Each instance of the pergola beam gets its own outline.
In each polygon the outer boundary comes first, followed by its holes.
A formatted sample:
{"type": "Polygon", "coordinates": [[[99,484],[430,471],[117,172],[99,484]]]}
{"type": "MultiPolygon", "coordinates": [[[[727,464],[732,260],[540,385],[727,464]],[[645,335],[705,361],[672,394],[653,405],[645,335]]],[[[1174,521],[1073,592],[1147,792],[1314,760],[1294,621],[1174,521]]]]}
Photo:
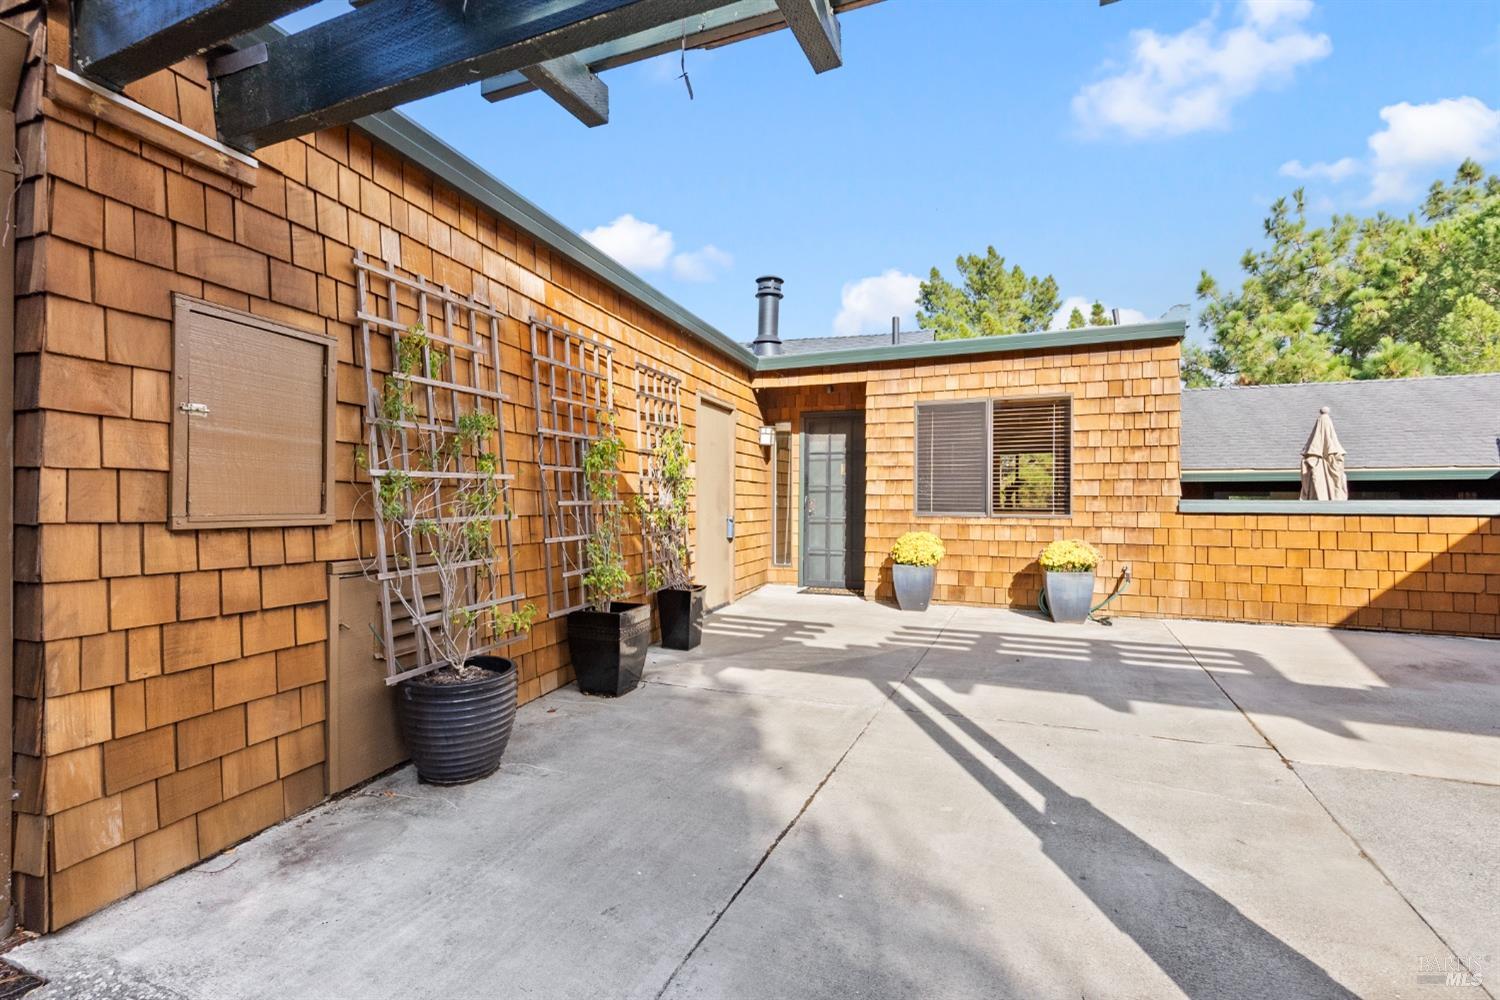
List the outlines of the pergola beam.
{"type": "Polygon", "coordinates": [[[777,5],[816,73],[821,73],[842,65],[840,26],[829,0],[777,0],[777,5]]]}
{"type": "Polygon", "coordinates": [[[72,53],[77,71],[116,89],[311,4],[314,0],[152,0],[148,2],[124,2],[120,0],[77,0],[73,5],[72,53]]]}
{"type": "Polygon", "coordinates": [[[268,43],[266,61],[219,79],[217,109],[222,140],[245,150],[333,126],[493,74],[520,70],[600,44],[709,11],[723,0],[468,0],[466,5],[448,0],[382,0],[268,43]]]}
{"type": "MultiPolygon", "coordinates": [[[[662,26],[579,51],[576,56],[595,74],[680,49],[708,49],[783,29],[788,26],[775,0],[737,0],[700,15],[681,19],[662,26]]],[[[536,90],[535,86],[520,72],[512,72],[485,79],[480,90],[486,100],[496,102],[536,90]]],[[[833,0],[833,11],[840,13],[870,5],[880,0],[833,0]]]]}
{"type": "Polygon", "coordinates": [[[537,64],[520,71],[523,76],[587,126],[596,127],[607,123],[609,116],[609,97],[607,85],[576,56],[568,55],[537,64]]]}

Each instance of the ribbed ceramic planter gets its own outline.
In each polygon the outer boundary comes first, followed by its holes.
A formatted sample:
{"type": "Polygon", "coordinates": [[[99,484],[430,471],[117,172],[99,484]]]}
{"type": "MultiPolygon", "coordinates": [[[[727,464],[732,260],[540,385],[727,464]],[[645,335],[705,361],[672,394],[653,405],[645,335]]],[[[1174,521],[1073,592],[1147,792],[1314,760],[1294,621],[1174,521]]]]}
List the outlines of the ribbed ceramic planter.
{"type": "Polygon", "coordinates": [[[650,637],[650,604],[616,603],[609,612],[575,611],[567,615],[567,632],[570,655],[580,690],[585,693],[618,696],[633,690],[642,678],[650,637]]]}
{"type": "Polygon", "coordinates": [[[484,677],[450,683],[435,683],[420,677],[400,683],[396,696],[404,738],[422,783],[445,785],[464,784],[487,776],[497,770],[511,734],[517,703],[516,669],[512,661],[502,657],[477,656],[467,662],[485,670],[484,677]]]}
{"type": "Polygon", "coordinates": [[[900,564],[893,564],[892,571],[893,581],[898,605],[902,610],[913,611],[926,611],[930,603],[935,579],[935,567],[900,564]]]}
{"type": "Polygon", "coordinates": [[[1084,622],[1091,612],[1095,579],[1094,572],[1061,572],[1045,571],[1045,591],[1048,610],[1055,622],[1084,622]]]}
{"type": "Polygon", "coordinates": [[[669,588],[657,591],[657,607],[661,625],[661,645],[666,648],[680,650],[691,650],[701,643],[703,627],[705,585],[696,585],[686,589],[669,588]]]}

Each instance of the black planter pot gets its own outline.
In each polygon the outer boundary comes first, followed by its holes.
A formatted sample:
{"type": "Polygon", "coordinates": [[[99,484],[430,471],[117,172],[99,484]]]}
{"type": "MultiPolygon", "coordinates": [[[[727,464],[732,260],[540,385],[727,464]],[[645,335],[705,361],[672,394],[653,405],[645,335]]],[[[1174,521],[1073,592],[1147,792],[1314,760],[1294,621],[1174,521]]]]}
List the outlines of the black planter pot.
{"type": "Polygon", "coordinates": [[[567,615],[567,631],[570,654],[580,690],[585,693],[615,696],[626,694],[637,686],[643,674],[650,637],[650,605],[615,602],[609,612],[575,611],[567,615]]]}
{"type": "Polygon", "coordinates": [[[517,673],[512,660],[493,656],[475,656],[467,662],[484,670],[484,675],[471,680],[437,684],[420,677],[400,683],[397,690],[397,702],[404,738],[422,783],[442,785],[464,784],[487,776],[497,769],[510,737],[517,705],[517,673]]]}
{"type": "Polygon", "coordinates": [[[689,650],[698,646],[702,640],[705,585],[693,585],[685,589],[670,588],[657,591],[657,605],[660,618],[663,647],[678,650],[689,650]]]}

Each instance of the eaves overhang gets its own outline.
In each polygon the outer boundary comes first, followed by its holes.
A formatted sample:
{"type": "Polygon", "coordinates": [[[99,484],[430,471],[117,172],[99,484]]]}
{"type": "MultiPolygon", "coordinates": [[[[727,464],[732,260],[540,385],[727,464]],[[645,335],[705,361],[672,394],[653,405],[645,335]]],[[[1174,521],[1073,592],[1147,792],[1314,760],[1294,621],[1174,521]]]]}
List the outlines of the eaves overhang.
{"type": "Polygon", "coordinates": [[[1163,320],[1144,323],[935,341],[923,343],[895,344],[844,350],[761,357],[755,367],[757,373],[877,364],[885,362],[939,360],[975,355],[1005,354],[1041,350],[1062,350],[1118,343],[1157,340],[1181,340],[1187,331],[1185,320],[1163,320]]]}

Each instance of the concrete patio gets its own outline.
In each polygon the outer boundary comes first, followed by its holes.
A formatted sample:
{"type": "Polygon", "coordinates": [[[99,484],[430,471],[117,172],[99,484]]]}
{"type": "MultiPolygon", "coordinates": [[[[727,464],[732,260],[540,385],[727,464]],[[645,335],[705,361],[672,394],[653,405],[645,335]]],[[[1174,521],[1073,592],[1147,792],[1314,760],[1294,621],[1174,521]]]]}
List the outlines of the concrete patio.
{"type": "Polygon", "coordinates": [[[1500,942],[1500,642],[1148,619],[1064,627],[1013,611],[943,606],[917,616],[860,600],[767,588],[713,616],[704,645],[689,655],[654,651],[646,685],[618,702],[559,691],[523,708],[501,773],[464,789],[419,787],[408,767],[7,957],[50,981],[43,998],[458,997],[1486,997],[1500,942]]]}

